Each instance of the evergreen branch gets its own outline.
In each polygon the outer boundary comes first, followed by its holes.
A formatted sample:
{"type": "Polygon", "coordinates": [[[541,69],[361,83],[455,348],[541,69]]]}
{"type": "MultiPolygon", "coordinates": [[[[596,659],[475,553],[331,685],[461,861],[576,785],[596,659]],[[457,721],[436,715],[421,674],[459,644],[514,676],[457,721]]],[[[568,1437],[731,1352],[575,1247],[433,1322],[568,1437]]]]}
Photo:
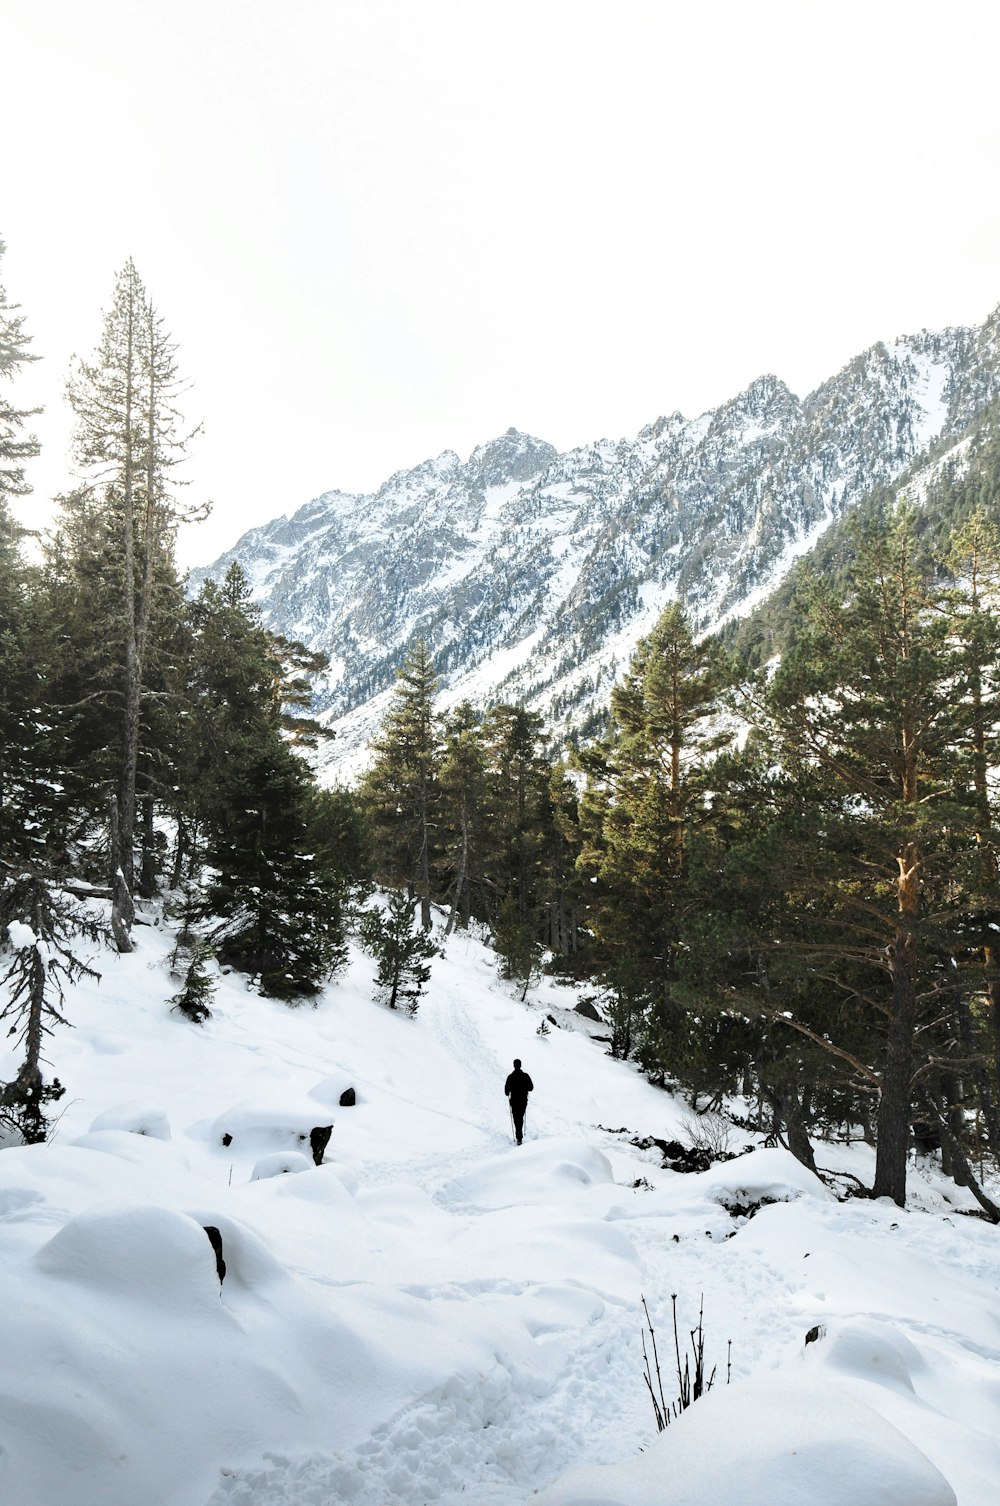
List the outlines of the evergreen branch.
{"type": "Polygon", "coordinates": [[[811,1040],[825,1051],[847,1062],[868,1083],[875,1089],[880,1089],[882,1077],[851,1053],[826,1040],[801,1022],[773,1007],[765,1006],[758,1006],[760,1013],[765,1017],[794,1029],[811,1040]]]}

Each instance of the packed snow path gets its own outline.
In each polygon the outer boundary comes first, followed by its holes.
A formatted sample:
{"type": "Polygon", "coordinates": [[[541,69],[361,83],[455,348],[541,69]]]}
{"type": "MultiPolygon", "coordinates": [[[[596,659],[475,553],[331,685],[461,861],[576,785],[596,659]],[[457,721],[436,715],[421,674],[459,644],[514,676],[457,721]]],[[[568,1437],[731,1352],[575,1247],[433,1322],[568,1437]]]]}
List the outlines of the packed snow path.
{"type": "MultiPolygon", "coordinates": [[[[150,929],[133,958],[102,957],[103,987],[78,991],[50,1053],[71,1100],[52,1144],[0,1153],[1,1313],[0,1500],[28,1506],[516,1506],[529,1502],[756,1506],[808,1501],[814,1506],[988,1506],[1000,1474],[1000,1323],[997,1316],[997,1230],[960,1212],[962,1195],[926,1170],[914,1173],[914,1207],[838,1202],[783,1151],[759,1149],[701,1175],[678,1176],[616,1132],[684,1139],[684,1107],[591,1041],[567,990],[544,983],[522,1007],[477,940],[451,937],[415,1020],[372,1004],[369,960],[359,955],[317,1008],[291,1010],[249,994],[235,976],[221,979],[212,1019],[200,1030],[168,1014],[167,937],[150,929]],[[689,1330],[704,1296],[707,1361],[719,1367],[715,1390],[658,1439],[643,1376],[641,1295],[653,1311],[668,1402],[674,1395],[671,1293],[689,1330]],[[513,1147],[502,1081],[518,1055],[535,1080],[524,1147],[513,1147]],[[308,1129],[335,1123],[324,1166],[308,1158],[308,1129]],[[220,1229],[227,1270],[221,1290],[202,1224],[220,1229]],[[772,1198],[751,1219],[730,1210],[772,1198]],[[535,1034],[549,1012],[563,1027],[535,1034]],[[731,1338],[733,1386],[724,1385],[731,1338]]],[[[819,1160],[868,1176],[867,1150],[822,1147],[819,1160]]]]}

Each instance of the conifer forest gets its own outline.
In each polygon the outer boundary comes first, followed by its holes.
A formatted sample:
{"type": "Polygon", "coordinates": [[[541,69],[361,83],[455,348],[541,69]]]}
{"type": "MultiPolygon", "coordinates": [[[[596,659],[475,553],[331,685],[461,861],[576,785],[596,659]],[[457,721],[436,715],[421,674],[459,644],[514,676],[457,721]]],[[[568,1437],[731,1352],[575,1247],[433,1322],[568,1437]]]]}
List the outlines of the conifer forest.
{"type": "Polygon", "coordinates": [[[419,640],[406,655],[363,776],[352,786],[320,784],[314,754],[328,731],[311,713],[311,678],[325,667],[322,655],[266,629],[240,565],[190,592],[174,558],[176,529],[198,514],[197,483],[185,474],[184,358],[131,261],[115,279],[95,350],[68,378],[75,445],[53,528],[31,535],[16,508],[31,489],[32,413],[18,406],[18,372],[33,358],[29,313],[0,290],[0,935],[27,926],[46,946],[0,952],[0,1013],[23,1058],[18,1074],[0,1086],[0,1114],[29,1142],[43,1140],[65,1084],[45,1072],[45,1038],[69,1026],[69,987],[93,954],[81,937],[122,954],[134,946],[138,903],[160,896],[177,934],[174,1008],[196,1029],[212,1012],[211,961],[246,975],[263,996],[307,1008],[343,964],[351,934],[371,952],[377,995],[387,1007],[416,1013],[433,962],[432,913],[448,935],[472,927],[490,936],[503,976],[525,994],[543,971],[570,982],[607,1023],[606,1049],[703,1109],[737,1095],[752,1103],[754,1120],[810,1169],[820,1140],[860,1138],[875,1146],[874,1195],[906,1204],[908,1149],[916,1142],[939,1150],[946,1171],[1000,1222],[982,1172],[1000,1159],[1000,891],[996,772],[1000,762],[1000,453],[991,415],[977,421],[964,468],[944,467],[919,507],[889,489],[873,490],[753,614],[711,638],[697,635],[681,601],[669,605],[615,684],[595,735],[568,739],[519,703],[443,705],[434,642],[419,640]]]}

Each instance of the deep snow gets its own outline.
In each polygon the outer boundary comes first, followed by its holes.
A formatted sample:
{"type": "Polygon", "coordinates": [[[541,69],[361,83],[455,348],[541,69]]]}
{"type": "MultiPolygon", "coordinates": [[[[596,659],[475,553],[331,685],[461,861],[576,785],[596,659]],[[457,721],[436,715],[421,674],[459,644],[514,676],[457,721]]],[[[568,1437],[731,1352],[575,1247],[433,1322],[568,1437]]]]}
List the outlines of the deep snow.
{"type": "MultiPolygon", "coordinates": [[[[452,936],[416,1019],[371,1003],[373,964],[360,952],[318,1005],[291,1009],[251,994],[236,974],[221,978],[210,1022],[199,1028],[168,1012],[167,931],[141,927],[133,956],[100,955],[103,983],[75,989],[48,1053],[68,1098],[51,1143],[0,1152],[0,1501],[15,1506],[497,1506],[795,1506],[988,1506],[1000,1477],[1000,1343],[998,1230],[963,1212],[973,1205],[923,1162],[913,1170],[911,1207],[837,1199],[782,1150],[761,1148],[701,1175],[676,1175],[615,1131],[683,1139],[684,1107],[592,1041],[569,990],[546,981],[522,1007],[477,939],[452,936]],[[642,1294],[653,1313],[668,1399],[672,1397],[671,1293],[689,1329],[704,1295],[707,1358],[720,1369],[715,1389],[658,1437],[642,1371],[642,1294]],[[524,1147],[513,1147],[502,1084],[515,1055],[535,1079],[524,1147]],[[334,1123],[324,1166],[312,1164],[309,1129],[334,1123]],[[221,1288],[206,1225],[220,1230],[226,1271],[221,1288]],[[728,1209],[774,1198],[751,1219],[728,1209]],[[725,1385],[727,1339],[732,1339],[732,1384],[725,1385]],[[562,1027],[535,1034],[549,1012],[562,1027]]],[[[871,1177],[868,1150],[820,1147],[819,1162],[871,1177]]]]}

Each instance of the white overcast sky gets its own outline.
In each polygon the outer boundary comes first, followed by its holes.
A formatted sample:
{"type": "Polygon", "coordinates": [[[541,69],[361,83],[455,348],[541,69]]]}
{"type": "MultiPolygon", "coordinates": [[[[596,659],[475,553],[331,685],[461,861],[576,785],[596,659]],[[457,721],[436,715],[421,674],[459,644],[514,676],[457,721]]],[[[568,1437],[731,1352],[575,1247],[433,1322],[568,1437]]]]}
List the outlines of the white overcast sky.
{"type": "Polygon", "coordinates": [[[207,562],[249,527],[295,509],[324,489],[371,490],[395,470],[451,448],[463,455],[513,424],[564,448],[600,437],[630,435],[662,413],[698,414],[772,370],[803,395],[873,341],[920,329],[981,322],[1000,301],[1000,4],[992,0],[165,0],[0,0],[3,284],[26,316],[40,361],[11,395],[43,402],[34,514],[70,479],[63,387],[73,354],[92,354],[117,271],[131,255],[179,347],[192,416],[205,422],[188,467],[190,498],[212,498],[214,518],[181,541],[185,563],[207,562]]]}

